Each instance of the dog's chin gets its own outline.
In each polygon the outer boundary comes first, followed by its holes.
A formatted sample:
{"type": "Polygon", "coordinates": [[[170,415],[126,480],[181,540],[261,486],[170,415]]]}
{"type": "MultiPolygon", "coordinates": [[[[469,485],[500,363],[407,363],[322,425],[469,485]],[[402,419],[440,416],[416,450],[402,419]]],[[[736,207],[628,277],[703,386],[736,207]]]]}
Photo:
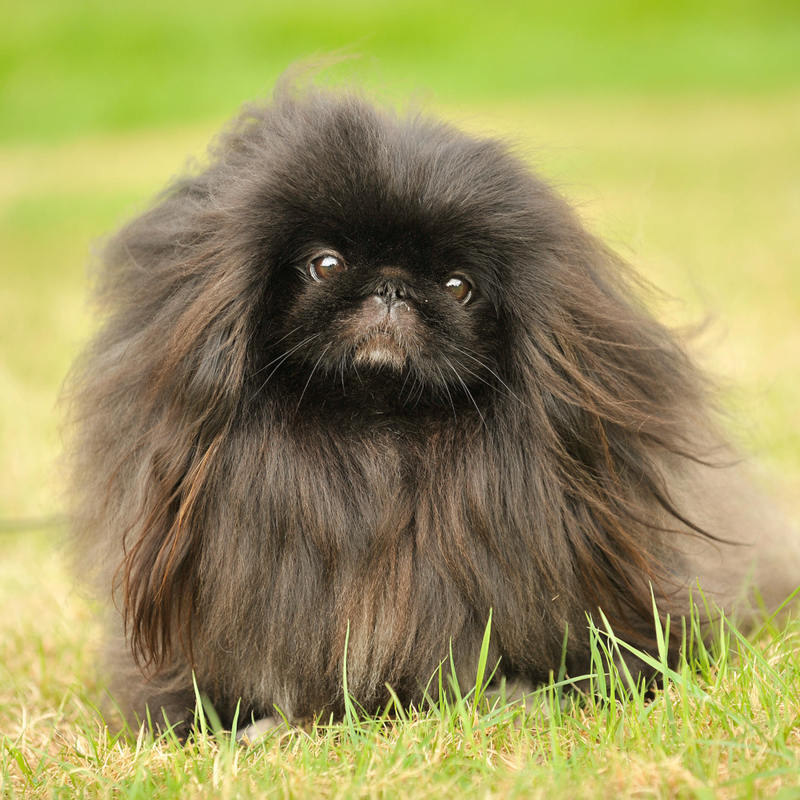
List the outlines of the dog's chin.
{"type": "Polygon", "coordinates": [[[355,367],[368,367],[380,369],[386,369],[400,373],[406,366],[408,362],[408,352],[392,334],[384,331],[377,331],[363,339],[357,346],[352,360],[355,367]]]}

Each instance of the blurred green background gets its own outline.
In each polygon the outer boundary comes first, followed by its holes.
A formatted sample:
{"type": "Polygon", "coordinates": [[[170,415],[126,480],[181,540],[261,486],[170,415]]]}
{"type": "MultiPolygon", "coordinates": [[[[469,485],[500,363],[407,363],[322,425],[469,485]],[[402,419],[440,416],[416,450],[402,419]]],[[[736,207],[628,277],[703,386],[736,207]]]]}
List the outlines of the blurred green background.
{"type": "Polygon", "coordinates": [[[342,49],[358,52],[375,61],[375,78],[392,86],[430,89],[446,100],[478,101],[583,94],[773,91],[796,86],[800,77],[800,4],[793,0],[535,0],[485,3],[426,0],[297,0],[280,2],[260,0],[196,0],[189,4],[172,0],[70,0],[4,0],[0,13],[3,43],[0,58],[0,135],[9,140],[52,139],[99,131],[118,131],[230,114],[243,99],[265,92],[285,66],[300,57],[342,49]]]}
{"type": "Polygon", "coordinates": [[[390,98],[423,97],[428,107],[473,129],[508,136],[582,208],[590,227],[605,236],[653,282],[681,300],[655,299],[660,314],[678,324],[711,315],[712,322],[697,344],[700,358],[724,378],[726,403],[737,412],[736,427],[771,470],[774,489],[796,504],[800,480],[800,4],[795,0],[579,0],[480,3],[427,0],[258,2],[254,0],[136,0],[0,0],[0,528],[17,529],[60,513],[57,388],[92,324],[84,299],[90,243],[139,207],[205,143],[242,101],[268,93],[277,75],[296,60],[337,51],[361,55],[340,69],[390,98]]]}

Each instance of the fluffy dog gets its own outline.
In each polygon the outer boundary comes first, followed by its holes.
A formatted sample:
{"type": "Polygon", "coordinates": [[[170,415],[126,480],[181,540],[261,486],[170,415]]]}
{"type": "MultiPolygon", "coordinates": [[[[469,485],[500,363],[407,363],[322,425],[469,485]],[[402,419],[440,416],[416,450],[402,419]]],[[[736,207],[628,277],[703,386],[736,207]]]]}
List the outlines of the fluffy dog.
{"type": "Polygon", "coordinates": [[[382,709],[392,688],[403,703],[421,704],[430,677],[452,651],[457,680],[474,683],[482,636],[492,611],[490,659],[502,677],[537,684],[559,669],[566,634],[566,674],[577,678],[590,668],[588,617],[603,612],[620,638],[647,652],[655,649],[652,591],[662,615],[687,615],[692,586],[729,611],[744,597],[748,577],[773,608],[800,582],[794,535],[747,480],[710,414],[707,383],[676,338],[637,301],[622,261],[588,232],[565,202],[498,141],[472,137],[436,120],[381,111],[355,94],[283,86],[271,103],[249,106],[217,142],[206,165],[173,182],[151,207],[105,243],[97,293],[103,325],[74,371],[73,521],[80,562],[107,601],[116,630],[109,642],[113,691],[130,722],[166,720],[187,735],[194,707],[193,676],[227,725],[241,702],[241,719],[274,718],[277,709],[292,722],[343,713],[343,664],[347,639],[348,690],[367,712],[382,709]]]}

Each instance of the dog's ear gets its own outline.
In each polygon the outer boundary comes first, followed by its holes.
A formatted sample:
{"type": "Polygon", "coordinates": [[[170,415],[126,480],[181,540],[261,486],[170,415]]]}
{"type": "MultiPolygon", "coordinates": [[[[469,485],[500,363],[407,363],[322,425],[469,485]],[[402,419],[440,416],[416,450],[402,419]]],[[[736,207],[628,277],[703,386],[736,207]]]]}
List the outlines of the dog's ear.
{"type": "Polygon", "coordinates": [[[127,637],[139,663],[162,664],[177,641],[189,642],[196,566],[206,502],[213,493],[204,490],[215,473],[220,442],[241,401],[252,311],[252,265],[228,227],[219,223],[226,213],[211,201],[206,172],[177,179],[162,195],[156,205],[120,229],[100,248],[95,301],[108,318],[72,378],[77,422],[82,440],[76,453],[72,479],[87,539],[115,533],[122,540],[123,556],[114,575],[114,598],[123,616],[127,637]]]}
{"type": "MultiPolygon", "coordinates": [[[[133,655],[141,665],[158,666],[168,659],[175,644],[179,643],[191,658],[192,613],[197,606],[195,595],[198,583],[196,573],[205,519],[213,492],[206,490],[216,474],[218,451],[239,403],[246,346],[243,318],[236,321],[220,320],[202,330],[202,341],[187,349],[182,359],[164,358],[173,365],[171,372],[164,364],[151,383],[151,412],[154,422],[139,445],[150,452],[142,470],[141,507],[136,527],[136,539],[127,551],[117,576],[118,597],[133,655]]],[[[165,353],[173,353],[180,345],[174,341],[165,353]]]]}

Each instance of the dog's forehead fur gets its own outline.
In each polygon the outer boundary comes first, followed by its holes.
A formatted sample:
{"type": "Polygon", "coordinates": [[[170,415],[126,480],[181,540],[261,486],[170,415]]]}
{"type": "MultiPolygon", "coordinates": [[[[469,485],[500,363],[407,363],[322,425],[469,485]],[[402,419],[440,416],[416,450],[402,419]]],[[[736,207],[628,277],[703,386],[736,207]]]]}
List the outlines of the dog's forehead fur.
{"type": "Polygon", "coordinates": [[[508,249],[509,238],[519,240],[530,224],[531,177],[524,165],[495,140],[473,138],[444,123],[417,114],[401,117],[377,110],[355,97],[283,102],[270,107],[241,133],[248,141],[247,158],[236,164],[258,199],[243,198],[245,209],[260,208],[263,220],[286,238],[288,232],[302,241],[318,240],[343,249],[355,246],[381,256],[393,248],[419,250],[433,258],[439,249],[487,250],[497,255],[508,249]]]}

